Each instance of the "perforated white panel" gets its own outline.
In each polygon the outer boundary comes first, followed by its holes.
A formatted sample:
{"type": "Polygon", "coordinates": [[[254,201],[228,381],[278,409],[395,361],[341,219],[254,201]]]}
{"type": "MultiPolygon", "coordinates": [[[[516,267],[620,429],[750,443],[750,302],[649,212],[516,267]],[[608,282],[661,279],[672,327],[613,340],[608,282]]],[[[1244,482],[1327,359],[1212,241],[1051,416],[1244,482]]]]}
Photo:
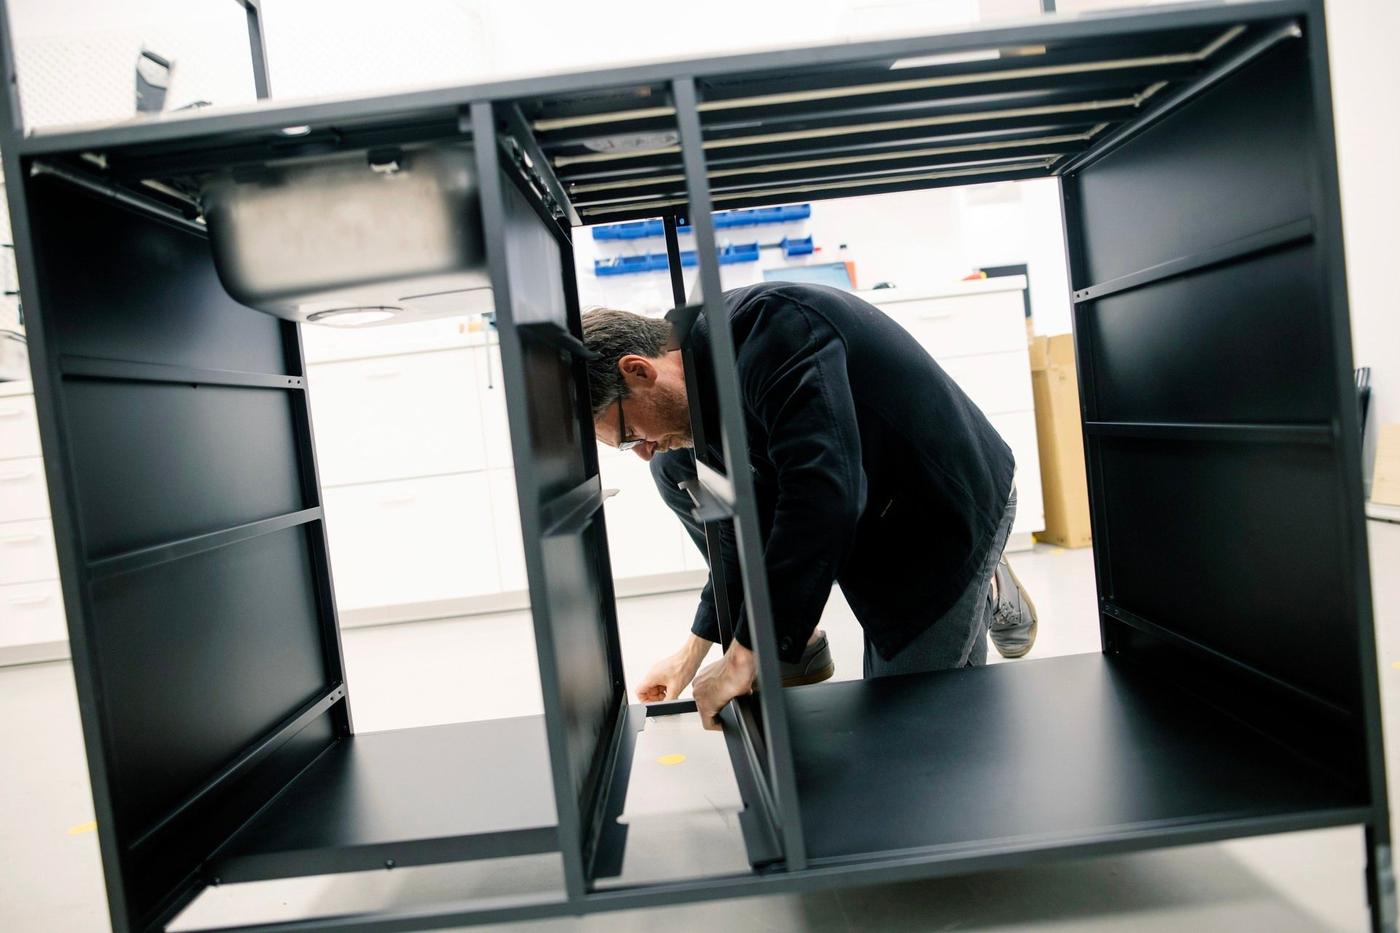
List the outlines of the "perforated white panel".
{"type": "Polygon", "coordinates": [[[217,104],[243,103],[255,99],[247,27],[243,8],[232,0],[125,0],[121,3],[98,4],[85,0],[15,0],[10,4],[22,111],[26,129],[95,122],[113,122],[135,118],[135,64],[144,47],[174,62],[166,105],[168,111],[201,99],[217,104]]]}

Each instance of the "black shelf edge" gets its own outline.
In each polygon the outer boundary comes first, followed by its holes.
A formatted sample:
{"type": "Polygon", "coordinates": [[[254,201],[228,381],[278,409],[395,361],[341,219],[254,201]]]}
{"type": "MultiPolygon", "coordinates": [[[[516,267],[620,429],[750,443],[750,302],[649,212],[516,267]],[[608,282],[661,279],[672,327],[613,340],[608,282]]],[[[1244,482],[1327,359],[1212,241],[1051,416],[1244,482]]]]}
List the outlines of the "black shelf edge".
{"type": "Polygon", "coordinates": [[[290,375],[203,369],[121,360],[115,360],[63,355],[60,359],[60,370],[65,377],[111,380],[257,388],[272,388],[298,390],[305,389],[305,380],[301,377],[290,375]]]}
{"type": "Polygon", "coordinates": [[[273,729],[269,734],[222,770],[179,804],[167,815],[129,844],[129,850],[136,850],[159,835],[213,792],[227,783],[236,782],[333,706],[345,698],[346,692],[344,684],[337,684],[325,693],[309,702],[273,729]]]}
{"type": "Polygon", "coordinates": [[[606,791],[601,800],[591,837],[592,853],[586,853],[587,876],[590,882],[603,878],[613,878],[621,874],[624,860],[628,826],[618,821],[624,809],[628,790],[637,734],[644,728],[645,720],[651,713],[643,704],[627,704],[623,697],[624,709],[605,778],[606,791]]]}
{"type": "Polygon", "coordinates": [[[584,361],[597,359],[599,355],[590,349],[580,340],[559,324],[550,321],[544,322],[519,323],[514,325],[516,332],[533,341],[551,346],[584,361]]]}
{"type": "Polygon", "coordinates": [[[1301,219],[1206,250],[1172,260],[1129,274],[1075,291],[1073,297],[1075,304],[1091,301],[1204,269],[1310,241],[1314,235],[1314,223],[1311,217],[1301,219]]]}
{"type": "Polygon", "coordinates": [[[680,483],[680,487],[688,493],[695,505],[692,514],[698,522],[707,523],[728,519],[734,517],[734,510],[732,506],[714,496],[697,480],[687,480],[680,483]]]}
{"type": "Polygon", "coordinates": [[[1207,91],[1286,40],[1302,38],[1302,28],[1295,19],[1267,31],[1260,37],[1212,68],[1199,78],[1174,92],[1140,118],[1105,136],[1099,143],[1080,155],[1069,159],[1056,168],[1055,174],[1073,174],[1093,163],[1207,91]]]}
{"type": "Polygon", "coordinates": [[[761,769],[766,753],[756,719],[757,715],[749,698],[740,697],[725,706],[719,715],[733,770],[745,808],[739,815],[740,828],[751,865],[756,869],[764,868],[782,860],[783,855],[774,802],[769,794],[761,769]]]}
{"type": "Polygon", "coordinates": [[[1336,436],[1333,426],[1316,424],[1125,422],[1103,421],[1086,421],[1083,426],[1088,434],[1099,437],[1124,437],[1161,440],[1236,442],[1249,443],[1280,443],[1331,446],[1336,436]]]}
{"type": "Polygon", "coordinates": [[[1222,652],[1156,623],[1125,608],[1110,599],[1103,599],[1099,609],[1104,615],[1133,628],[1198,654],[1202,654],[1242,672],[1253,678],[1316,706],[1340,720],[1349,719],[1354,715],[1342,706],[1296,686],[1222,652]]]}
{"type": "Polygon", "coordinates": [[[1366,792],[1155,674],[1116,656],[1093,653],[1024,661],[967,670],[823,684],[786,691],[808,855],[814,865],[869,860],[885,865],[907,858],[963,859],[976,855],[1077,845],[1088,853],[1114,840],[1140,849],[1159,832],[1206,833],[1219,824],[1255,819],[1286,824],[1317,812],[1374,812],[1366,792]],[[867,728],[874,716],[882,728],[867,728]]]}
{"type": "Polygon", "coordinates": [[[615,494],[616,490],[605,490],[601,488],[599,477],[593,476],[569,491],[546,502],[541,508],[541,535],[547,537],[576,534],[583,530],[606,499],[615,494]]]}
{"type": "Polygon", "coordinates": [[[239,525],[233,527],[139,549],[92,561],[87,565],[90,579],[97,580],[120,574],[141,570],[309,523],[322,519],[322,508],[315,507],[239,525]]]}
{"type": "Polygon", "coordinates": [[[555,852],[559,842],[543,717],[537,716],[357,734],[343,738],[324,752],[206,862],[206,874],[228,883],[555,852]]]}

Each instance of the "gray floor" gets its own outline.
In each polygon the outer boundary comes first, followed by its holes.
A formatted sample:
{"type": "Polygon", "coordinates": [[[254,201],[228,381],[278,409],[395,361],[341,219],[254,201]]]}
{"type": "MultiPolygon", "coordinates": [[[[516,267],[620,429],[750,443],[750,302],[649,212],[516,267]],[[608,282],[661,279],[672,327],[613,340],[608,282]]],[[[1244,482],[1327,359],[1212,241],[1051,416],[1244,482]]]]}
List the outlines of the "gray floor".
{"type": "MultiPolygon", "coordinates": [[[[1361,831],[1348,829],[1269,837],[908,884],[721,902],[524,924],[524,930],[615,930],[717,927],[727,932],[783,930],[997,930],[1032,926],[1045,930],[1285,930],[1363,930],[1366,926],[1361,831]]],[[[0,669],[0,931],[99,931],[109,928],[71,672],[67,663],[0,669]]],[[[540,700],[528,620],[519,613],[351,631],[344,638],[357,724],[361,731],[538,713],[540,700]]],[[[556,889],[559,885],[557,858],[538,857],[462,867],[451,866],[234,886],[209,891],[182,919],[185,926],[251,922],[296,914],[456,900],[468,895],[556,889]]],[[[743,866],[743,849],[731,814],[696,812],[645,819],[632,827],[624,881],[676,877],[680,866],[718,874],[743,866]]],[[[1013,561],[1041,609],[1042,633],[1033,658],[1098,650],[1090,552],[1040,548],[1013,561]]],[[[1400,690],[1400,526],[1370,523],[1385,714],[1394,721],[1400,690]]],[[[693,607],[693,593],[625,600],[620,609],[629,682],[639,678],[655,656],[679,643],[693,607]]],[[[842,678],[859,676],[861,635],[845,604],[835,598],[824,620],[842,678]]],[[[1388,742],[1391,775],[1400,774],[1400,753],[1388,742]]],[[[678,771],[686,780],[705,781],[703,773],[678,771]]]]}

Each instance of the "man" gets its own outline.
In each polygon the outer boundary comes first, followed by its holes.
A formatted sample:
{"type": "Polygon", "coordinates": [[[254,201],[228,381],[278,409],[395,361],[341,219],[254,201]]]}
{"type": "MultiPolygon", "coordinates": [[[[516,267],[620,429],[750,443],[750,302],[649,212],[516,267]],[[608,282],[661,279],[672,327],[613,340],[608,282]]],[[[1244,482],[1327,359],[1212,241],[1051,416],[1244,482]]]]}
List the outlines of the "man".
{"type": "MultiPolygon", "coordinates": [[[[723,297],[733,337],[778,650],[786,678],[807,682],[829,676],[829,653],[817,625],[833,584],[838,583],[864,630],[866,678],[985,664],[988,631],[1003,656],[1021,656],[1031,648],[1036,630],[1034,610],[1001,556],[1015,513],[1012,452],[977,408],[909,334],[874,306],[837,289],[772,281],[727,292],[723,297]]],[[[690,515],[691,501],[678,484],[695,476],[685,370],[668,322],[614,310],[596,310],[583,316],[584,342],[600,355],[588,368],[597,438],[647,459],[662,496],[703,550],[703,534],[690,515]]],[[[732,530],[726,522],[721,536],[734,632],[719,631],[713,582],[704,589],[687,644],[655,665],[637,692],[642,701],[673,699],[690,683],[705,727],[719,728],[713,717],[733,697],[751,692],[755,674],[732,530]],[[723,659],[698,672],[706,652],[716,640],[728,645],[723,659]]],[[[702,317],[691,334],[713,462],[719,459],[719,435],[706,320],[702,317]]]]}

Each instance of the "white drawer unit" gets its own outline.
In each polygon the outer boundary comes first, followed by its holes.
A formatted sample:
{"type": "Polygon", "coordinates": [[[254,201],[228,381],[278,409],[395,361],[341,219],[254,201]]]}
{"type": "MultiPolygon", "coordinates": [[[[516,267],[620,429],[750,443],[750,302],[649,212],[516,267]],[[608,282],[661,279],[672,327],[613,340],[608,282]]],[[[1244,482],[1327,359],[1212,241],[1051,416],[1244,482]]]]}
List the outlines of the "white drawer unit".
{"type": "Polygon", "coordinates": [[[495,530],[496,554],[500,575],[502,592],[522,591],[528,589],[528,584],[519,515],[519,509],[513,467],[487,471],[492,516],[495,530]]]}
{"type": "Polygon", "coordinates": [[[0,650],[25,646],[66,641],[67,635],[64,609],[59,580],[0,585],[0,650]]]}
{"type": "Polygon", "coordinates": [[[630,452],[621,452],[600,445],[600,475],[604,487],[618,489],[618,494],[608,499],[605,505],[611,567],[614,577],[620,578],[679,572],[687,569],[685,549],[694,550],[680,522],[661,499],[650,473],[649,464],[630,452]]]}
{"type": "Polygon", "coordinates": [[[332,569],[339,609],[354,609],[393,606],[491,594],[501,590],[488,478],[484,472],[326,489],[324,495],[332,569]]]}
{"type": "Polygon", "coordinates": [[[14,460],[0,460],[0,523],[49,517],[49,507],[42,458],[34,457],[14,460]]]}
{"type": "Polygon", "coordinates": [[[493,344],[473,349],[476,362],[477,382],[481,408],[482,430],[482,440],[485,452],[486,466],[491,469],[512,467],[514,462],[509,429],[501,356],[499,345],[493,344]]]}
{"type": "Polygon", "coordinates": [[[1020,290],[888,301],[868,298],[903,326],[940,362],[956,357],[1019,350],[1024,354],[1027,343],[1023,300],[1020,290]]]}
{"type": "MultiPolygon", "coordinates": [[[[1012,536],[1023,536],[1044,529],[1043,494],[1040,478],[1036,427],[1034,411],[991,415],[989,421],[1011,448],[1017,464],[1016,482],[1018,501],[1017,515],[1012,531],[1012,536]]],[[[1029,546],[1029,540],[1013,541],[1013,548],[1029,546]]]]}
{"type": "Polygon", "coordinates": [[[481,470],[485,467],[475,352],[467,348],[322,364],[311,368],[308,381],[322,486],[332,486],[481,470]]]}
{"type": "Polygon", "coordinates": [[[940,361],[940,365],[987,417],[1012,412],[1033,410],[1033,393],[1027,353],[1024,348],[1000,353],[946,358],[940,361]]]}
{"type": "Polygon", "coordinates": [[[41,453],[40,441],[33,395],[0,397],[0,461],[11,459],[39,457],[41,453]]]}
{"type": "Polygon", "coordinates": [[[58,569],[52,527],[47,519],[29,521],[7,522],[0,524],[0,585],[58,579],[58,569]]]}

